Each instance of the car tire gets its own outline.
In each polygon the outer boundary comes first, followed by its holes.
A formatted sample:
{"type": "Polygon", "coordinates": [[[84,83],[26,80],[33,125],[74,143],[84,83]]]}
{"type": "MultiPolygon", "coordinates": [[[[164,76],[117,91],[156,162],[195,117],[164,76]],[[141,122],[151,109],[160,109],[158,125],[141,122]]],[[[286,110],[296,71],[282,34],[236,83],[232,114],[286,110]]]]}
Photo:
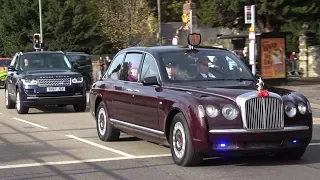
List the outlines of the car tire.
{"type": "Polygon", "coordinates": [[[120,131],[113,126],[110,122],[105,104],[102,102],[101,101],[96,111],[96,126],[99,139],[103,141],[118,141],[120,136],[120,131]]]}
{"type": "Polygon", "coordinates": [[[306,150],[306,147],[300,147],[298,148],[293,149],[282,151],[284,152],[275,153],[275,156],[280,159],[295,160],[297,160],[301,158],[304,154],[306,150]]]}
{"type": "Polygon", "coordinates": [[[5,90],[5,104],[7,109],[14,109],[15,107],[15,102],[11,100],[8,89],[6,87],[5,90]]]}
{"type": "Polygon", "coordinates": [[[17,89],[16,96],[16,104],[15,102],[16,106],[16,109],[18,114],[27,114],[29,110],[29,107],[26,107],[22,101],[21,103],[21,92],[18,90],[17,89]]]}
{"type": "Polygon", "coordinates": [[[86,97],[84,97],[81,103],[73,105],[73,107],[76,113],[77,112],[85,112],[87,107],[87,104],[86,97]]]}
{"type": "Polygon", "coordinates": [[[177,165],[184,166],[191,166],[198,165],[202,164],[203,160],[203,158],[199,153],[195,152],[195,150],[192,143],[192,139],[190,135],[189,130],[186,119],[185,118],[182,113],[178,113],[174,118],[171,124],[170,131],[170,147],[173,160],[177,165]]]}

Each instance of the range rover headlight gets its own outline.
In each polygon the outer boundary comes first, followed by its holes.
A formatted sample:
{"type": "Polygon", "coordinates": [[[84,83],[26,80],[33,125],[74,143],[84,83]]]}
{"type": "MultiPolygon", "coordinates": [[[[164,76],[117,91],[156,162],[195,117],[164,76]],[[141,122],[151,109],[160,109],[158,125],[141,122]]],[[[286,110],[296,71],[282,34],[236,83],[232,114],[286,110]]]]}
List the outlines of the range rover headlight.
{"type": "Polygon", "coordinates": [[[298,109],[301,114],[306,114],[307,110],[307,107],[304,103],[300,102],[299,104],[298,102],[298,109]]]}
{"type": "Polygon", "coordinates": [[[212,105],[208,105],[207,107],[206,105],[206,113],[209,117],[213,118],[218,116],[219,112],[219,109],[212,105]]]}
{"type": "Polygon", "coordinates": [[[296,105],[291,102],[286,102],[284,108],[286,115],[291,118],[295,116],[297,111],[297,108],[294,106],[296,105]]]}
{"type": "Polygon", "coordinates": [[[228,105],[224,105],[222,109],[222,113],[224,117],[228,120],[233,120],[237,117],[239,112],[235,106],[231,104],[226,104],[228,105]]]}
{"type": "Polygon", "coordinates": [[[82,83],[83,81],[83,77],[76,77],[72,79],[72,83],[82,83]]]}
{"type": "Polygon", "coordinates": [[[37,85],[38,83],[39,82],[35,79],[21,79],[21,81],[22,81],[24,85],[37,85]]]}

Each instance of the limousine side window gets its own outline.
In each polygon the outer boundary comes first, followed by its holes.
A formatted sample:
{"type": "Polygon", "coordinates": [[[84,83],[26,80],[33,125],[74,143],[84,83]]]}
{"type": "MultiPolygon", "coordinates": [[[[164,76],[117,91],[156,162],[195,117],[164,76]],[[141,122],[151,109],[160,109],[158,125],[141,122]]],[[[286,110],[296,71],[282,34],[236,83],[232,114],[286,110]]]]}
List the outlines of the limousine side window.
{"type": "Polygon", "coordinates": [[[125,53],[121,53],[123,54],[120,54],[113,59],[111,64],[110,67],[107,72],[103,78],[111,77],[109,78],[116,80],[120,79],[119,78],[118,73],[120,71],[122,63],[123,63],[125,55],[125,53]]]}
{"type": "Polygon", "coordinates": [[[151,55],[147,54],[146,53],[145,59],[143,63],[143,65],[141,75],[141,81],[143,81],[145,77],[146,78],[154,76],[159,77],[158,68],[157,70],[157,65],[154,59],[151,55]]]}
{"type": "Polygon", "coordinates": [[[140,65],[142,58],[142,53],[128,53],[126,56],[125,60],[122,65],[120,72],[120,76],[119,79],[124,81],[137,82],[138,80],[138,69],[140,65]]]}

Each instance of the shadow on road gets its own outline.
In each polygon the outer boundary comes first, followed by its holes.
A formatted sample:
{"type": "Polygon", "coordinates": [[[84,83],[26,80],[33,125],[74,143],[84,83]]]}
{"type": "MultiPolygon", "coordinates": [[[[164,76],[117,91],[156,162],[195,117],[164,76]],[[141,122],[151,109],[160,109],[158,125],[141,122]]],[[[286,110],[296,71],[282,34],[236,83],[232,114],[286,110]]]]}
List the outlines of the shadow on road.
{"type": "MultiPolygon", "coordinates": [[[[60,107],[56,106],[48,106],[44,107],[37,107],[36,109],[40,110],[42,112],[29,112],[29,114],[49,114],[66,113],[79,113],[74,111],[73,106],[60,107]]],[[[88,108],[86,108],[85,112],[90,112],[90,109],[88,108]]]]}

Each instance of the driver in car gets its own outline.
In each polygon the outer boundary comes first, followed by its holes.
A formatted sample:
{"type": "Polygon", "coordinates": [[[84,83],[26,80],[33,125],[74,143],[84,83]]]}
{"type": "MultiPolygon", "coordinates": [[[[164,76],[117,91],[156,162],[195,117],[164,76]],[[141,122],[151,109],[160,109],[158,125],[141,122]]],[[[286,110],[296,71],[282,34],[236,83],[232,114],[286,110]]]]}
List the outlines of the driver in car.
{"type": "Polygon", "coordinates": [[[166,69],[168,76],[169,79],[172,80],[182,80],[187,78],[185,74],[179,70],[179,64],[178,66],[177,62],[173,61],[166,64],[166,69]]]}
{"type": "Polygon", "coordinates": [[[211,62],[209,58],[205,56],[201,56],[203,57],[199,57],[199,59],[197,61],[199,72],[199,76],[198,74],[197,79],[203,79],[216,78],[210,71],[209,73],[209,68],[208,63],[211,62]]]}

